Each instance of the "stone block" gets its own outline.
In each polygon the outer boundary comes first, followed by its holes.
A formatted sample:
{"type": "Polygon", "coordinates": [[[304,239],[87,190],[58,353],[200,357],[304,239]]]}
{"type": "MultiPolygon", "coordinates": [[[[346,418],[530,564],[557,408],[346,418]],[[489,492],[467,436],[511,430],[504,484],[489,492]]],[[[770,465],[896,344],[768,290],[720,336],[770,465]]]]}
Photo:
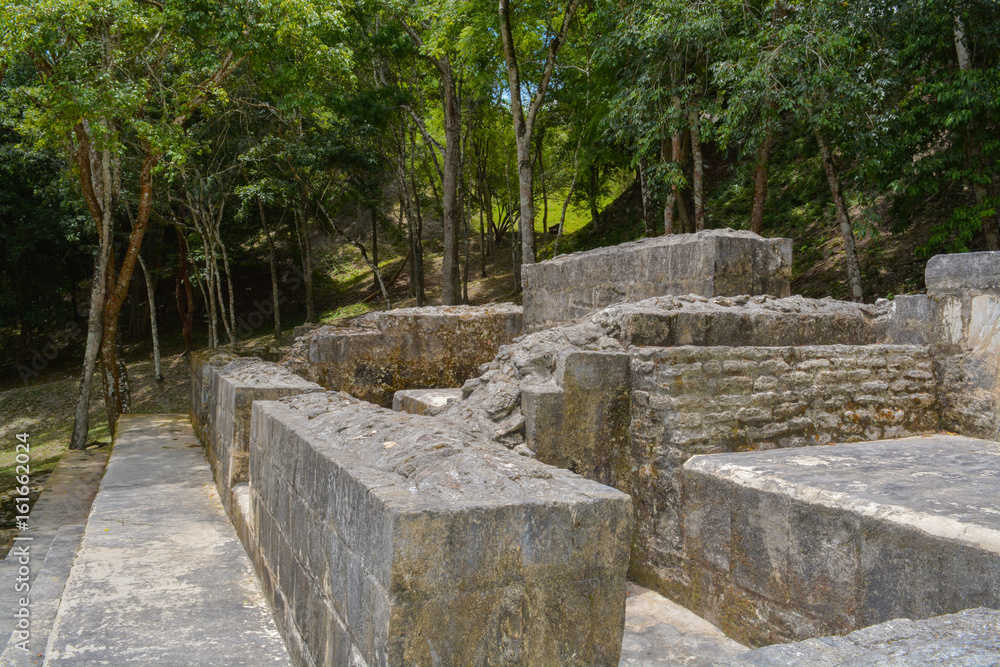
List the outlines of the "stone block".
{"type": "Polygon", "coordinates": [[[618,665],[622,634],[632,505],[628,495],[515,453],[440,419],[389,411],[332,391],[253,404],[250,474],[254,526],[273,526],[273,537],[261,538],[260,568],[279,575],[273,604],[284,609],[289,634],[298,634],[311,661],[322,663],[332,654],[356,656],[358,664],[387,665],[442,664],[521,664],[618,665]],[[310,522],[297,521],[282,507],[295,496],[322,514],[310,522]],[[309,500],[314,497],[327,499],[321,507],[309,500]]]}
{"type": "Polygon", "coordinates": [[[523,388],[521,398],[525,424],[526,443],[540,461],[573,471],[586,477],[617,488],[628,488],[631,455],[628,446],[630,403],[630,362],[627,353],[578,351],[563,353],[557,361],[553,382],[523,388]]]}
{"type": "Polygon", "coordinates": [[[195,433],[203,443],[207,443],[213,428],[214,409],[211,405],[210,396],[214,396],[215,390],[212,383],[216,376],[214,372],[240,357],[230,353],[213,350],[201,350],[192,352],[190,357],[191,379],[190,417],[195,433]]]}
{"type": "Polygon", "coordinates": [[[714,593],[703,589],[692,600],[694,608],[734,637],[755,644],[799,640],[825,632],[846,632],[899,617],[926,618],[977,606],[1000,607],[1000,518],[994,509],[1000,486],[996,471],[1000,461],[1000,443],[956,436],[930,436],[875,442],[694,457],[684,465],[685,544],[689,551],[688,568],[692,581],[712,580],[714,593]],[[706,529],[726,529],[720,514],[729,514],[731,540],[718,540],[708,551],[706,529]],[[739,613],[740,601],[764,599],[763,611],[749,618],[739,613]],[[781,621],[794,615],[804,620],[798,627],[781,621]],[[714,508],[712,523],[703,522],[706,507],[714,508]]]}
{"type": "Polygon", "coordinates": [[[953,296],[969,297],[981,294],[1000,294],[1000,251],[935,255],[928,261],[925,270],[925,283],[928,295],[935,297],[953,296]]]}
{"type": "Polygon", "coordinates": [[[765,239],[749,232],[728,230],[710,230],[694,234],[684,234],[653,238],[585,252],[575,253],[523,267],[522,271],[525,331],[533,331],[574,321],[614,303],[639,301],[655,296],[693,294],[705,297],[768,294],[784,298],[790,294],[791,258],[791,239],[765,239]]]}
{"type": "Polygon", "coordinates": [[[927,345],[936,343],[940,340],[937,302],[926,295],[917,295],[897,295],[892,301],[887,330],[887,341],[893,344],[904,344],[927,345]]]}
{"type": "Polygon", "coordinates": [[[351,327],[320,326],[297,340],[281,363],[296,373],[329,389],[342,391],[385,407],[392,407],[395,391],[407,389],[445,388],[459,386],[477,374],[479,366],[492,360],[501,346],[510,343],[522,330],[521,307],[510,304],[491,304],[484,306],[449,306],[401,309],[371,313],[354,320],[351,327]]]}
{"type": "Polygon", "coordinates": [[[322,387],[306,380],[275,364],[255,358],[236,358],[223,365],[224,358],[214,357],[192,372],[198,373],[207,390],[202,392],[203,400],[201,411],[209,415],[203,438],[223,504],[229,512],[232,508],[232,489],[237,485],[248,481],[247,473],[251,408],[254,400],[270,400],[302,393],[323,391],[322,387]]]}
{"type": "Polygon", "coordinates": [[[797,296],[785,298],[741,295],[737,297],[658,297],[635,303],[612,306],[595,315],[595,321],[614,333],[624,344],[639,346],[806,346],[844,344],[854,345],[884,342],[891,317],[888,302],[873,305],[844,302],[827,299],[817,300],[797,296]]]}
{"type": "Polygon", "coordinates": [[[449,404],[462,399],[462,388],[449,388],[447,389],[421,389],[401,390],[394,393],[392,410],[412,414],[433,416],[443,411],[449,404]]]}

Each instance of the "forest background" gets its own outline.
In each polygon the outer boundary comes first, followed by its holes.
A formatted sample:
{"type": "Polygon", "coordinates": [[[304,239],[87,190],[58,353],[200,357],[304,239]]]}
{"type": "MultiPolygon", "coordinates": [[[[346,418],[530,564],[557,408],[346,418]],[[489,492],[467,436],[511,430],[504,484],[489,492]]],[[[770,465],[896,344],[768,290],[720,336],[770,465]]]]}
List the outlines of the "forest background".
{"type": "Polygon", "coordinates": [[[73,378],[74,426],[59,435],[76,449],[113,433],[118,415],[133,408],[129,366],[141,365],[149,391],[164,376],[163,361],[206,345],[274,352],[299,324],[331,322],[375,308],[519,299],[520,266],[564,253],[650,236],[728,227],[794,239],[796,293],[869,301],[921,289],[923,259],[938,252],[1000,249],[1000,2],[985,0],[695,0],[584,1],[366,0],[0,0],[0,383],[9,388],[39,387],[65,374],[73,378]],[[95,426],[90,404],[98,394],[104,424],[95,426]]]}

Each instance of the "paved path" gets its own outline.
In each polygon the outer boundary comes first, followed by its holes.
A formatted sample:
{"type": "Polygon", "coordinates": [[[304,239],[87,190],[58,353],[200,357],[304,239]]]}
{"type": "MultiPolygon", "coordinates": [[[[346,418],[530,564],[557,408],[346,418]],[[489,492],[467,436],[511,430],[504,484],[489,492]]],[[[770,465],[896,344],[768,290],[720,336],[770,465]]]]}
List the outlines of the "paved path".
{"type": "Polygon", "coordinates": [[[86,531],[59,605],[45,657],[46,665],[288,665],[290,660],[272,619],[249,560],[221,506],[205,457],[186,417],[175,415],[123,415],[106,473],[86,526],[86,531]]]}

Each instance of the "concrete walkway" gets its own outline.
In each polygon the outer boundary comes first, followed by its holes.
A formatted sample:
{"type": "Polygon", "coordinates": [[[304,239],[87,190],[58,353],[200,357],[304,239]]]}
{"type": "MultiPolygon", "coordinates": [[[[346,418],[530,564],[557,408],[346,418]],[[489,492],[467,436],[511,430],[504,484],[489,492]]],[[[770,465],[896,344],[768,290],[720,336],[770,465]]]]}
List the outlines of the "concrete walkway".
{"type": "Polygon", "coordinates": [[[56,613],[45,656],[45,665],[287,665],[290,660],[272,619],[249,560],[221,506],[205,457],[186,417],[177,415],[123,415],[106,473],[86,525],[86,531],[56,613]]]}

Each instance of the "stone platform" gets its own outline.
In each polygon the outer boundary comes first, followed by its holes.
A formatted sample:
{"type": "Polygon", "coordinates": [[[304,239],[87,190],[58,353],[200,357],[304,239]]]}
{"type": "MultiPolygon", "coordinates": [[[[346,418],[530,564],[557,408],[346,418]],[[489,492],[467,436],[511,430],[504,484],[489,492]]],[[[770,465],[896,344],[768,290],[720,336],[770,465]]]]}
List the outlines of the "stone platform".
{"type": "Polygon", "coordinates": [[[560,256],[548,261],[525,265],[522,274],[525,331],[529,332],[575,321],[611,304],[641,300],[657,296],[694,294],[705,297],[768,294],[779,297],[789,296],[792,261],[792,240],[781,238],[765,239],[751,232],[725,229],[658,237],[560,256]]]}
{"type": "Polygon", "coordinates": [[[975,607],[1000,608],[1000,443],[958,436],[934,436],[828,446],[694,457],[683,468],[683,529],[694,610],[746,644],[757,645],[842,633],[898,618],[922,619],[975,607]]]}

